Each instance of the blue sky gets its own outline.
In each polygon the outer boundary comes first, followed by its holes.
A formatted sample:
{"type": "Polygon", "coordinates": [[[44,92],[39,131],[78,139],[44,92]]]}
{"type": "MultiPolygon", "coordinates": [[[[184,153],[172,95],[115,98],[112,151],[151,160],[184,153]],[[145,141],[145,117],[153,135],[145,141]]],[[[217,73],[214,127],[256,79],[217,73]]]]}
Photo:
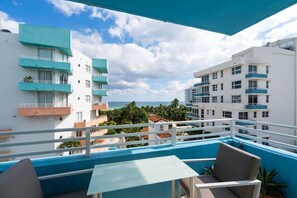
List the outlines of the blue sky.
{"type": "Polygon", "coordinates": [[[184,89],[199,81],[192,76],[194,72],[213,66],[230,59],[233,54],[253,46],[260,46],[265,43],[289,37],[297,36],[297,5],[293,6],[255,25],[232,36],[227,36],[220,34],[163,22],[79,4],[62,0],[7,0],[0,3],[0,28],[5,28],[18,33],[18,23],[23,23],[68,28],[72,30],[73,48],[91,57],[104,58],[109,59],[109,92],[108,101],[170,101],[175,98],[184,101],[184,89]]]}

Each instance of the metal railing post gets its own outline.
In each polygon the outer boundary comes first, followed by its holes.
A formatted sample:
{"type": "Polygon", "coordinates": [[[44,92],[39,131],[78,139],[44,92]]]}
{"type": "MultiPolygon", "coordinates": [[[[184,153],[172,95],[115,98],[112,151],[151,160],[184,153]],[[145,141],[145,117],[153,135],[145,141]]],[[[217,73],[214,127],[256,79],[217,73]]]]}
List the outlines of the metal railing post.
{"type": "Polygon", "coordinates": [[[235,136],[234,137],[235,125],[235,119],[232,119],[230,122],[230,136],[233,140],[235,136]]]}
{"type": "Polygon", "coordinates": [[[177,130],[176,123],[172,123],[172,146],[175,146],[176,144],[176,134],[177,130]]]}
{"type": "Polygon", "coordinates": [[[90,157],[90,152],[91,154],[90,149],[90,129],[86,129],[86,157],[90,157]]]}

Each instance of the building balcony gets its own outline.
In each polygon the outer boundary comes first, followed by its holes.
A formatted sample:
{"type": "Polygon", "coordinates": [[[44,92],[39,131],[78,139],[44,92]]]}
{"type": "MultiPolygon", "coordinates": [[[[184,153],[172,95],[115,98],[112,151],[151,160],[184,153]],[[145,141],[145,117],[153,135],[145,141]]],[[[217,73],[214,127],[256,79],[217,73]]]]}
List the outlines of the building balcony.
{"type": "Polygon", "coordinates": [[[108,95],[108,91],[104,89],[99,89],[101,90],[92,90],[92,94],[95,96],[107,96],[108,95]]]}
{"type": "Polygon", "coordinates": [[[209,81],[205,81],[201,82],[201,85],[199,86],[208,86],[210,84],[209,81]]]}
{"type": "Polygon", "coordinates": [[[92,67],[98,71],[98,72],[103,73],[108,73],[108,68],[107,59],[92,59],[92,67]]]}
{"type": "Polygon", "coordinates": [[[92,76],[92,81],[95,82],[99,82],[97,83],[107,85],[108,84],[108,80],[106,76],[92,76]]]}
{"type": "Polygon", "coordinates": [[[0,133],[2,133],[2,135],[0,137],[0,142],[2,140],[6,140],[10,138],[12,136],[10,135],[3,135],[4,133],[8,133],[12,130],[10,129],[0,129],[0,133]]]}
{"type": "Polygon", "coordinates": [[[55,70],[63,72],[68,74],[72,74],[71,66],[69,62],[63,62],[55,60],[46,59],[42,59],[37,57],[21,57],[23,58],[19,58],[19,66],[26,68],[40,69],[44,69],[55,70]]]}
{"type": "Polygon", "coordinates": [[[55,84],[54,82],[48,81],[37,81],[27,82],[21,81],[23,82],[19,82],[18,87],[19,85],[19,90],[24,91],[44,91],[61,92],[70,93],[72,92],[72,88],[70,84],[55,84]]]}
{"type": "Polygon", "coordinates": [[[92,110],[108,110],[108,106],[107,103],[98,103],[100,104],[96,103],[92,105],[92,110]]]}
{"type": "Polygon", "coordinates": [[[101,115],[103,116],[100,116],[96,118],[91,119],[90,121],[76,122],[74,123],[74,127],[77,128],[82,128],[87,127],[98,126],[100,123],[107,122],[107,120],[108,120],[106,115],[101,115]]]}
{"type": "Polygon", "coordinates": [[[246,105],[246,109],[250,109],[257,110],[267,109],[268,108],[267,105],[263,105],[255,104],[253,105],[246,105]]]}
{"type": "MultiPolygon", "coordinates": [[[[143,159],[173,155],[180,159],[215,158],[217,155],[218,148],[221,142],[226,143],[260,157],[261,159],[261,167],[270,170],[276,169],[279,176],[278,181],[286,182],[291,185],[284,189],[287,197],[295,197],[297,190],[294,184],[297,184],[296,171],[297,154],[280,148],[285,147],[289,147],[296,150],[296,146],[286,144],[276,141],[268,140],[253,136],[248,136],[252,141],[244,139],[250,134],[241,134],[236,131],[225,131],[223,137],[214,136],[214,134],[199,134],[200,138],[209,138],[207,139],[197,139],[191,138],[198,135],[180,135],[168,137],[172,141],[162,145],[142,146],[126,149],[120,146],[131,145],[139,145],[140,141],[135,140],[131,142],[109,142],[102,144],[91,145],[90,141],[106,139],[108,137],[103,138],[91,136],[89,143],[86,136],[79,137],[88,143],[86,146],[52,150],[44,150],[41,152],[52,152],[54,156],[52,157],[33,159],[34,168],[37,170],[38,177],[42,178],[42,188],[45,197],[52,197],[66,193],[88,188],[92,172],[92,168],[96,165],[106,164],[115,162],[119,163],[118,168],[127,171],[119,164],[125,161],[143,159]],[[76,154],[69,156],[57,156],[57,153],[64,151],[75,151],[74,149],[81,150],[87,154],[76,154]],[[90,152],[98,148],[110,148],[115,147],[122,149],[111,151],[90,152]],[[262,145],[263,141],[274,145],[273,147],[262,145]],[[188,139],[184,142],[178,141],[180,139],[188,139]]],[[[162,182],[155,184],[113,191],[105,192],[102,197],[125,197],[138,198],[140,194],[144,198],[148,198],[152,197],[157,198],[171,197],[171,181],[162,182]]],[[[18,156],[25,158],[33,154],[38,155],[39,152],[33,151],[28,152],[16,153],[4,152],[0,154],[0,159],[11,158],[18,156]]],[[[203,162],[188,165],[198,174],[203,175],[205,167],[211,167],[214,162],[203,162]]],[[[140,124],[135,125],[127,125],[105,126],[90,128],[90,130],[97,129],[117,128],[121,127],[126,128],[138,128],[140,124]]],[[[16,163],[16,161],[11,162],[0,163],[0,174],[16,163]]],[[[216,127],[222,122],[229,124],[221,127],[226,128],[231,125],[231,119],[217,119],[216,127]]],[[[108,135],[112,138],[120,138],[133,135],[132,133],[123,134],[108,135]]],[[[188,123],[216,122],[216,120],[205,120],[203,121],[188,121],[188,123]]],[[[48,131],[54,133],[63,132],[56,129],[48,131]]],[[[31,142],[18,142],[18,144],[38,143],[30,141],[31,142]]],[[[193,128],[183,128],[182,131],[193,130],[193,128]]],[[[26,131],[27,133],[31,132],[33,134],[38,131],[26,131]]],[[[283,132],[277,132],[283,138],[283,132]]],[[[140,125],[148,127],[148,123],[140,125]]],[[[134,135],[139,137],[139,131],[134,135]]],[[[270,131],[265,131],[260,130],[264,133],[268,133],[270,131]]],[[[235,123],[235,128],[244,126],[238,126],[235,123]]],[[[71,131],[77,131],[74,127],[71,131]]],[[[155,139],[156,143],[161,139],[155,139]]],[[[141,140],[142,143],[149,140],[141,140]]],[[[16,135],[19,132],[12,132],[16,135]]],[[[21,136],[23,131],[19,131],[21,136]]],[[[248,128],[246,130],[255,130],[248,128]]],[[[292,137],[292,143],[295,137],[292,137]]]]}
{"type": "Polygon", "coordinates": [[[250,74],[246,74],[246,78],[250,78],[261,79],[265,79],[269,76],[266,74],[252,73],[248,73],[250,74]]]}
{"type": "Polygon", "coordinates": [[[202,85],[202,83],[198,83],[194,84],[194,87],[197,87],[202,85]]]}
{"type": "Polygon", "coordinates": [[[203,92],[205,93],[201,93],[193,94],[193,96],[199,96],[197,97],[205,96],[209,96],[211,94],[208,92],[203,92]]]}
{"type": "Polygon", "coordinates": [[[267,89],[262,89],[254,88],[250,89],[250,88],[246,90],[246,94],[267,94],[268,93],[267,89]]]}
{"type": "Polygon", "coordinates": [[[35,104],[32,103],[28,104],[21,104],[18,110],[19,115],[24,116],[59,116],[70,115],[71,113],[71,107],[54,107],[53,104],[43,103],[37,103],[35,104]]]}

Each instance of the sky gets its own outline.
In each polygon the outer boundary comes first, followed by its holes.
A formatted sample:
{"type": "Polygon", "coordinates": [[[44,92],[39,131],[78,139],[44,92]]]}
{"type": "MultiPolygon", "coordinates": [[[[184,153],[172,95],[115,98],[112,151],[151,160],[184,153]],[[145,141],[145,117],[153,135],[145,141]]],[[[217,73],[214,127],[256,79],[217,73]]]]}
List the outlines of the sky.
{"type": "Polygon", "coordinates": [[[18,24],[22,23],[67,28],[72,30],[72,48],[92,58],[108,58],[109,70],[108,78],[109,80],[107,101],[171,101],[176,98],[184,102],[184,90],[200,80],[194,78],[193,73],[229,60],[233,54],[253,46],[261,46],[266,43],[281,39],[297,36],[297,5],[288,8],[232,36],[228,36],[221,34],[164,22],[109,10],[61,0],[1,0],[0,7],[0,28],[10,29],[13,33],[18,33],[18,24]]]}

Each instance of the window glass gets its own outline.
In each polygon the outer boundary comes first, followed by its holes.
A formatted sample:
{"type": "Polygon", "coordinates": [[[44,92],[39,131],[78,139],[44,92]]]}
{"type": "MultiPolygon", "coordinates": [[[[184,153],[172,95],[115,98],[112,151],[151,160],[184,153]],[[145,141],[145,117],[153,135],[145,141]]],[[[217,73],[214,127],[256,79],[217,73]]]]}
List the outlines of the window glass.
{"type": "Polygon", "coordinates": [[[241,66],[236,66],[238,67],[233,67],[232,70],[232,75],[239,74],[241,73],[241,66]]]}
{"type": "Polygon", "coordinates": [[[232,98],[232,103],[241,103],[241,95],[233,95],[232,98]]]}
{"type": "Polygon", "coordinates": [[[232,84],[232,89],[240,89],[241,87],[241,81],[233,81],[232,84]]]}

